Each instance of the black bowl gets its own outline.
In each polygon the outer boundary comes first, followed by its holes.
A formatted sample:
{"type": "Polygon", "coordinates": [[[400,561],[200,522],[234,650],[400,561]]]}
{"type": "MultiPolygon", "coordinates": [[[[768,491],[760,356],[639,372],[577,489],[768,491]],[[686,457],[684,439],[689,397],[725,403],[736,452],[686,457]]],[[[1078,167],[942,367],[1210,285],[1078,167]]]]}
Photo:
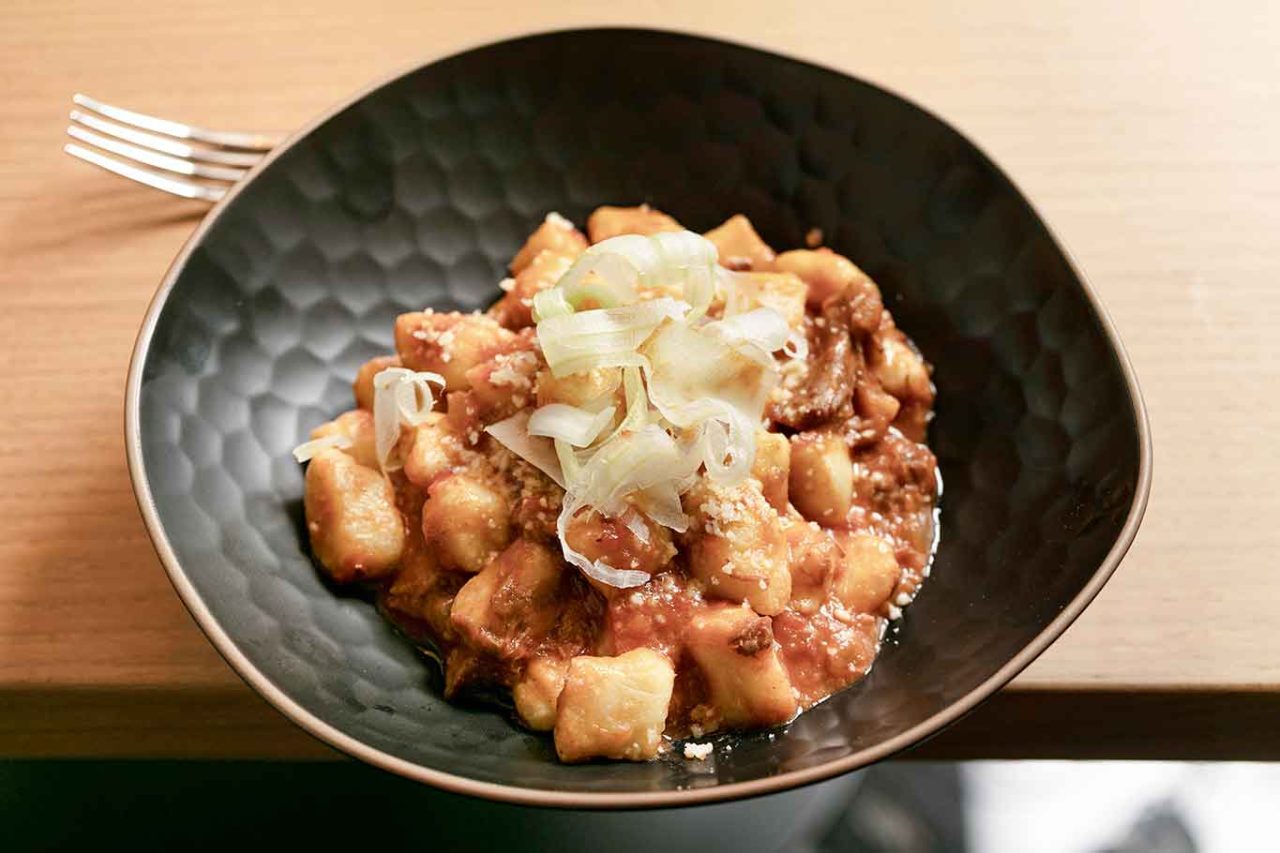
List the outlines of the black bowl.
{"type": "Polygon", "coordinates": [[[641,29],[547,33],[488,46],[433,62],[374,88],[292,137],[212,211],[176,259],[144,321],[128,378],[127,441],[136,494],[160,557],[188,608],[231,666],[280,710],[319,738],[374,764],[448,789],[511,801],[581,807],[670,805],[719,800],[779,790],[843,773],[912,745],[955,720],[1012,678],[1064,630],[1099,590],[1133,540],[1151,479],[1149,438],[1139,391],[1114,329],[1086,283],[1025,198],[976,147],[935,116],[883,89],[826,69],[741,46],[641,29]],[[506,262],[548,210],[580,221],[597,204],[649,201],[697,231],[743,211],[775,247],[798,247],[811,227],[877,279],[896,318],[936,366],[938,413],[930,435],[945,477],[941,544],[931,578],[864,681],[806,713],[782,732],[738,737],[709,762],[558,764],[548,739],[521,731],[495,710],[445,703],[434,668],[388,626],[367,600],[327,587],[308,558],[301,518],[302,469],[288,455],[310,428],[350,406],[350,381],[362,361],[390,350],[393,318],[410,308],[480,309],[496,298],[506,262]]]}

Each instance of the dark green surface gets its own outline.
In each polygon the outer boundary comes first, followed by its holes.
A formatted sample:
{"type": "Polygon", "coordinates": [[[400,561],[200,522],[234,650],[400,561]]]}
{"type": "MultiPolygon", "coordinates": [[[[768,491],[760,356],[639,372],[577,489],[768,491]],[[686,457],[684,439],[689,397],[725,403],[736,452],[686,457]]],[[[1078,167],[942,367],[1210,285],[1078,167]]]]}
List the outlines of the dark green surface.
{"type": "Polygon", "coordinates": [[[816,849],[840,819],[857,789],[857,775],[772,797],[695,809],[618,813],[555,811],[505,805],[446,793],[352,762],[319,762],[21,761],[0,763],[0,851],[133,849],[140,850],[320,850],[337,849],[392,851],[551,850],[614,853],[651,850],[682,851],[816,849]]]}
{"type": "Polygon", "coordinates": [[[248,838],[257,844],[318,845],[317,850],[344,844],[363,845],[373,831],[390,841],[426,843],[425,827],[432,826],[430,850],[483,849],[510,844],[526,834],[518,820],[493,818],[493,808],[479,801],[439,792],[354,763],[172,762],[54,762],[0,762],[0,825],[16,849],[95,849],[106,840],[116,846],[131,839],[154,849],[243,849],[248,838]]]}

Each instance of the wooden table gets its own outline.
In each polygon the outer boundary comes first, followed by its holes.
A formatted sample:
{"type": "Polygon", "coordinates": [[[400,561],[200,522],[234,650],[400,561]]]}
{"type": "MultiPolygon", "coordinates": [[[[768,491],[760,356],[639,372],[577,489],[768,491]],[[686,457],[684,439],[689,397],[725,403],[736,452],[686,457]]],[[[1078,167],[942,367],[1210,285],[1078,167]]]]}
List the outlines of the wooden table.
{"type": "Polygon", "coordinates": [[[714,34],[786,52],[882,82],[942,114],[983,146],[1036,202],[1088,272],[1126,339],[1149,405],[1156,450],[1155,485],[1144,527],[1119,572],[1079,622],[1014,684],[975,715],[916,752],[928,756],[1280,757],[1280,574],[1270,561],[1280,552],[1280,450],[1280,76],[1278,3],[1060,1],[1032,4],[814,0],[791,11],[781,3],[639,0],[615,15],[586,2],[363,3],[313,2],[306,12],[267,0],[223,0],[200,11],[180,4],[21,3],[6,9],[0,33],[0,545],[0,756],[322,756],[332,754],[266,706],[223,663],[185,613],[150,548],[127,480],[122,439],[122,384],[135,331],[156,283],[204,210],[90,169],[59,153],[70,95],[79,90],[144,110],[224,127],[286,131],[390,69],[504,36],[591,23],[644,23],[714,34]]]}

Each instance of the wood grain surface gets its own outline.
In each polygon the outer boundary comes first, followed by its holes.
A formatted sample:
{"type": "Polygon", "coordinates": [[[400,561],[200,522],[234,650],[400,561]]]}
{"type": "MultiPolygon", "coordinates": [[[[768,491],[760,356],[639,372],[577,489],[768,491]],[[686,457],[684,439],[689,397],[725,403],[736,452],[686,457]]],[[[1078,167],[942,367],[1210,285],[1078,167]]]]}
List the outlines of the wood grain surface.
{"type": "Polygon", "coordinates": [[[1011,4],[1003,0],[781,3],[639,0],[607,12],[588,2],[288,4],[226,0],[207,4],[9,2],[0,29],[0,605],[0,755],[324,755],[326,751],[284,721],[240,683],[188,618],[154,556],[134,504],[124,462],[121,401],[128,354],[147,303],[163,271],[205,210],[91,169],[59,153],[70,95],[77,90],[154,113],[219,127],[286,131],[390,70],[483,42],[536,30],[605,23],[654,25],[731,38],[835,67],[887,85],[942,115],[980,144],[1035,201],[1095,284],[1127,343],[1150,408],[1156,453],[1154,490],[1144,526],[1119,572],[1077,624],[1001,696],[923,749],[922,754],[957,756],[1057,754],[1231,757],[1275,755],[1280,742],[1274,723],[1280,687],[1280,498],[1272,487],[1280,472],[1280,105],[1280,4],[1082,1],[1011,4]]]}

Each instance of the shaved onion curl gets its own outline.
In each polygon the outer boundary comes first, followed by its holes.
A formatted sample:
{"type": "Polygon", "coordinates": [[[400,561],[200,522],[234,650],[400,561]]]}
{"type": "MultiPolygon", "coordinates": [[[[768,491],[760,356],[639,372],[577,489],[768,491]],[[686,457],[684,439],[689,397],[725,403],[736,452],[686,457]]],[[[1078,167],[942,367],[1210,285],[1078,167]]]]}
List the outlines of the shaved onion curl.
{"type": "Polygon", "coordinates": [[[554,287],[536,294],[533,307],[540,347],[552,374],[558,378],[602,368],[621,368],[625,408],[621,416],[605,396],[595,405],[546,404],[520,422],[513,418],[489,430],[508,447],[545,471],[554,470],[566,491],[557,529],[565,559],[596,581],[623,589],[642,584],[649,575],[591,560],[568,544],[567,529],[576,513],[588,510],[620,521],[642,543],[651,537],[647,519],[678,532],[689,528],[680,498],[696,481],[702,468],[716,481],[733,482],[747,476],[754,461],[757,431],[766,401],[779,376],[773,353],[794,345],[795,338],[782,316],[771,308],[746,309],[733,274],[719,267],[715,245],[688,231],[647,236],[625,234],[587,248],[554,287]],[[711,323],[704,318],[719,289],[725,296],[725,317],[711,323]],[[641,290],[681,296],[641,300],[641,290]]]}
{"type": "Polygon", "coordinates": [[[374,399],[373,407],[376,455],[383,472],[400,468],[400,462],[391,457],[400,437],[402,425],[416,426],[425,422],[433,410],[435,400],[430,385],[438,385],[443,389],[446,383],[441,375],[429,372],[416,372],[399,366],[382,370],[373,377],[374,399]]]}
{"type": "Polygon", "coordinates": [[[307,441],[295,447],[292,453],[297,462],[305,463],[325,449],[345,449],[351,447],[353,443],[349,437],[344,435],[329,435],[307,441]]]}
{"type": "Polygon", "coordinates": [[[659,286],[679,286],[688,306],[687,318],[691,321],[705,314],[715,294],[717,278],[717,251],[714,243],[692,232],[682,231],[647,235],[624,235],[607,239],[588,248],[561,278],[557,286],[576,310],[592,302],[597,307],[612,307],[628,304],[636,299],[637,289],[659,286]]]}
{"type": "Polygon", "coordinates": [[[617,407],[610,406],[595,413],[565,404],[549,404],[536,410],[529,419],[527,427],[530,435],[562,440],[577,448],[589,446],[612,421],[617,407]]]}
{"type": "Polygon", "coordinates": [[[754,460],[758,423],[768,396],[779,376],[771,358],[762,361],[756,354],[746,354],[716,336],[667,321],[645,343],[641,351],[649,363],[646,373],[650,400],[665,419],[677,427],[696,429],[701,459],[712,479],[732,483],[747,475],[754,460]]]}
{"type": "Polygon", "coordinates": [[[653,331],[663,319],[684,316],[688,306],[676,300],[663,298],[610,309],[595,309],[547,318],[537,325],[537,334],[545,359],[557,378],[601,367],[643,366],[643,358],[636,352],[637,348],[653,331]]]}

